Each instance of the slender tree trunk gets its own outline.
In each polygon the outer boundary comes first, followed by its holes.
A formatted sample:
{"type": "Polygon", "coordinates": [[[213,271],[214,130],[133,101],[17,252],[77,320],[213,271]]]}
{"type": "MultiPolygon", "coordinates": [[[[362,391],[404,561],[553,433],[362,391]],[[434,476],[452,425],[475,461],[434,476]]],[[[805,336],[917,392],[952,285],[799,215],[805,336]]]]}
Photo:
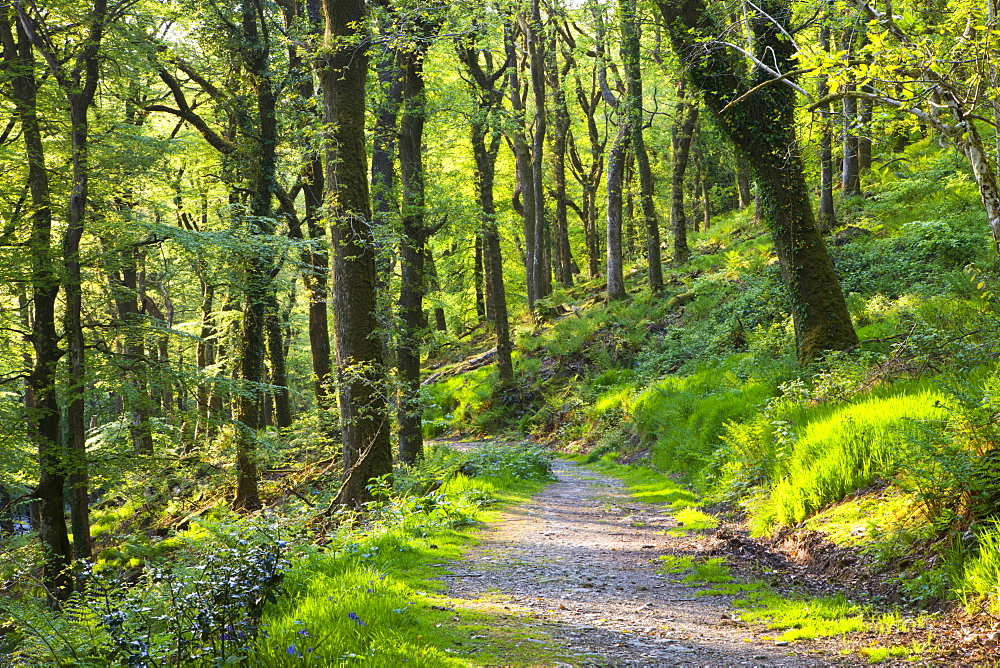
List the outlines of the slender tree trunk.
{"type": "Polygon", "coordinates": [[[477,318],[481,323],[489,318],[484,291],[485,279],[482,234],[476,234],[474,240],[474,275],[473,279],[475,292],[477,318]]]}
{"type": "Polygon", "coordinates": [[[91,95],[68,92],[70,111],[73,158],[73,185],[68,207],[67,224],[63,239],[65,311],[64,326],[68,345],[69,367],[67,379],[69,384],[69,397],[67,403],[67,420],[69,435],[70,500],[74,558],[83,559],[91,557],[91,541],[89,528],[88,485],[85,408],[86,380],[85,344],[82,320],[82,281],[80,247],[85,225],[89,187],[89,124],[87,116],[91,95]]]}
{"type": "MultiPolygon", "coordinates": [[[[403,101],[399,142],[400,172],[403,195],[401,253],[401,274],[399,304],[400,327],[397,360],[400,387],[398,404],[399,458],[409,464],[414,463],[423,453],[422,410],[420,398],[420,377],[421,343],[425,324],[423,317],[423,299],[425,292],[425,246],[429,233],[425,221],[424,202],[425,180],[422,159],[422,143],[426,112],[423,65],[427,41],[422,41],[415,48],[400,53],[403,76],[403,101]]],[[[437,30],[428,24],[423,30],[432,34],[437,30]]]]}
{"type": "MultiPolygon", "coordinates": [[[[215,290],[215,285],[202,278],[201,327],[196,352],[196,362],[198,370],[202,374],[206,373],[207,368],[215,364],[215,341],[216,331],[213,314],[215,290]]],[[[212,384],[202,376],[197,386],[196,397],[198,416],[198,420],[195,432],[195,439],[211,438],[217,430],[210,418],[210,402],[212,394],[212,384]]]]}
{"type": "Polygon", "coordinates": [[[375,257],[365,151],[365,85],[369,60],[358,30],[366,12],[364,0],[324,0],[326,54],[320,65],[320,76],[324,99],[324,124],[328,128],[326,161],[328,216],[333,228],[335,329],[338,379],[345,477],[335,502],[354,506],[372,500],[369,481],[392,473],[392,458],[384,383],[385,373],[378,330],[375,257]]]}
{"type": "MultiPolygon", "coordinates": [[[[873,109],[873,101],[866,99],[858,99],[858,112],[859,134],[857,140],[858,166],[859,174],[865,173],[870,170],[872,162],[872,141],[870,131],[873,109]]],[[[864,85],[863,90],[871,91],[870,87],[864,85]]]]}
{"type": "Polygon", "coordinates": [[[552,292],[551,275],[548,264],[546,237],[548,233],[546,220],[543,165],[545,137],[547,128],[545,78],[545,55],[542,23],[540,13],[540,0],[532,0],[530,19],[524,21],[524,32],[527,47],[529,70],[534,106],[534,130],[531,149],[531,187],[533,191],[534,207],[534,250],[532,264],[536,299],[546,298],[552,292]]]}
{"type": "Polygon", "coordinates": [[[607,187],[606,269],[607,277],[607,297],[609,301],[625,299],[627,295],[624,283],[622,261],[622,224],[623,200],[622,193],[626,156],[629,140],[628,126],[622,119],[608,158],[607,187]]]}
{"type": "MultiPolygon", "coordinates": [[[[329,256],[325,231],[321,223],[324,192],[322,157],[317,151],[307,156],[301,175],[303,183],[304,218],[309,244],[299,252],[303,268],[301,273],[308,300],[308,330],[314,394],[320,413],[321,428],[328,443],[337,439],[331,414],[335,400],[332,390],[333,370],[327,307],[329,292],[329,256]]],[[[295,73],[299,80],[296,90],[301,103],[307,106],[313,99],[316,92],[310,67],[305,63],[298,45],[289,45],[289,71],[295,73]]],[[[306,20],[310,26],[309,34],[318,35],[322,18],[318,0],[307,0],[304,4],[292,3],[286,10],[286,26],[291,27],[296,20],[306,20]]],[[[303,236],[299,220],[289,220],[289,237],[301,239],[303,236]]],[[[374,141],[377,145],[382,133],[376,132],[374,141]]]]}
{"type": "Polygon", "coordinates": [[[573,260],[570,247],[567,215],[566,160],[570,127],[570,118],[564,93],[555,40],[556,31],[554,31],[546,54],[548,87],[552,90],[553,111],[553,126],[551,156],[553,184],[555,199],[554,251],[553,253],[556,278],[561,286],[568,287],[573,284],[573,260]]]}
{"type": "MultiPolygon", "coordinates": [[[[857,116],[857,99],[849,96],[842,100],[842,155],[841,186],[843,194],[848,197],[860,195],[860,188],[858,140],[856,132],[857,116]]],[[[853,26],[849,26],[842,31],[841,49],[845,54],[845,58],[850,59],[856,50],[855,45],[857,31],[853,26]]],[[[853,91],[856,87],[851,80],[846,87],[847,92],[853,91]]]]}
{"type": "Polygon", "coordinates": [[[685,174],[689,158],[691,145],[699,113],[699,107],[697,101],[688,98],[681,83],[678,88],[676,109],[672,134],[671,201],[671,229],[673,237],[673,265],[680,265],[687,261],[690,256],[690,251],[687,241],[687,222],[684,203],[685,183],[685,174]]]}
{"type": "MultiPolygon", "coordinates": [[[[374,97],[371,167],[371,196],[375,226],[392,230],[399,223],[400,207],[396,168],[400,114],[402,102],[404,77],[400,67],[397,49],[391,46],[391,38],[375,52],[375,70],[377,74],[377,93],[374,97]]],[[[390,284],[395,268],[397,256],[392,245],[381,240],[391,235],[379,235],[376,241],[376,273],[379,310],[380,336],[387,364],[393,364],[396,351],[392,338],[396,326],[390,284]]],[[[396,34],[400,27],[390,17],[383,15],[379,20],[379,33],[387,37],[396,34]]]]}
{"type": "Polygon", "coordinates": [[[640,32],[636,0],[620,0],[621,31],[622,37],[621,55],[624,65],[627,93],[623,101],[634,155],[640,183],[640,199],[646,231],[646,253],[648,265],[648,282],[651,293],[658,293],[663,288],[659,225],[654,202],[654,181],[644,140],[643,96],[640,55],[640,32]]]}
{"type": "MultiPolygon", "coordinates": [[[[818,218],[818,224],[821,232],[829,232],[836,224],[836,217],[833,196],[833,153],[832,149],[833,139],[832,116],[828,103],[820,109],[819,118],[821,123],[819,146],[820,178],[820,192],[818,218]]],[[[819,39],[819,45],[822,50],[828,53],[830,49],[830,29],[825,20],[820,26],[819,39]]],[[[821,76],[817,85],[817,94],[820,100],[829,94],[828,77],[821,76]]]]}
{"type": "MultiPolygon", "coordinates": [[[[477,249],[482,246],[482,260],[486,283],[487,314],[494,327],[497,344],[498,387],[503,387],[513,379],[509,322],[503,274],[503,260],[496,222],[496,210],[494,197],[495,167],[502,135],[496,124],[496,111],[502,107],[503,93],[494,86],[503,74],[503,68],[494,70],[489,52],[485,52],[486,70],[480,65],[480,54],[473,46],[458,44],[459,58],[469,73],[470,88],[478,103],[479,113],[474,116],[470,125],[473,153],[476,163],[475,181],[481,214],[480,234],[477,239],[477,249]]],[[[513,64],[508,61],[504,67],[509,67],[513,64]]]]}
{"type": "Polygon", "coordinates": [[[293,420],[285,359],[285,340],[284,336],[285,324],[281,317],[277,298],[272,289],[268,294],[266,314],[266,328],[268,359],[270,363],[270,383],[273,387],[274,426],[281,430],[291,427],[293,420]]]}
{"type": "Polygon", "coordinates": [[[857,114],[857,99],[846,96],[843,101],[843,151],[841,181],[842,191],[845,196],[855,196],[860,195],[858,140],[854,127],[857,114]]]}
{"type": "Polygon", "coordinates": [[[521,199],[520,210],[524,235],[525,249],[524,261],[526,278],[526,288],[529,311],[534,312],[534,303],[538,296],[537,276],[540,272],[535,271],[536,249],[536,202],[534,186],[533,165],[531,149],[526,141],[525,116],[526,112],[519,71],[516,38],[516,25],[512,21],[505,29],[505,46],[509,62],[514,64],[509,68],[509,81],[511,106],[514,116],[514,122],[509,137],[516,164],[517,191],[521,199]]]}
{"type": "MultiPolygon", "coordinates": [[[[273,277],[275,259],[270,252],[255,252],[245,260],[244,306],[237,366],[240,378],[244,384],[236,403],[237,438],[236,445],[237,488],[233,504],[234,510],[251,511],[261,508],[258,486],[259,472],[255,461],[258,432],[265,426],[262,413],[262,394],[260,387],[266,377],[266,362],[268,343],[268,312],[275,304],[273,277]]],[[[253,150],[249,163],[250,209],[251,216],[245,222],[251,238],[264,238],[274,234],[273,205],[277,159],[277,94],[269,67],[270,53],[266,22],[258,23],[258,16],[263,16],[262,10],[255,0],[244,4],[242,11],[242,24],[245,43],[241,56],[252,85],[256,104],[256,127],[243,129],[244,137],[252,142],[253,150]]],[[[283,369],[283,349],[272,349],[272,368],[283,369]],[[274,356],[282,356],[281,361],[275,364],[274,356]]],[[[280,382],[287,384],[287,379],[275,378],[280,382]]]]}

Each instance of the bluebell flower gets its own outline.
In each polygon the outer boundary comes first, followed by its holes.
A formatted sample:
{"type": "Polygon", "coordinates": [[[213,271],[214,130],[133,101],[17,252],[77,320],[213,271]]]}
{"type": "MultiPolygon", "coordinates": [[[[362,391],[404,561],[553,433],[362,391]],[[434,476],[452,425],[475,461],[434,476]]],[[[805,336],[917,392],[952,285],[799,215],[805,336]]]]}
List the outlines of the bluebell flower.
{"type": "Polygon", "coordinates": [[[349,618],[354,621],[360,626],[367,626],[367,624],[361,620],[355,612],[350,612],[348,615],[349,618]]]}

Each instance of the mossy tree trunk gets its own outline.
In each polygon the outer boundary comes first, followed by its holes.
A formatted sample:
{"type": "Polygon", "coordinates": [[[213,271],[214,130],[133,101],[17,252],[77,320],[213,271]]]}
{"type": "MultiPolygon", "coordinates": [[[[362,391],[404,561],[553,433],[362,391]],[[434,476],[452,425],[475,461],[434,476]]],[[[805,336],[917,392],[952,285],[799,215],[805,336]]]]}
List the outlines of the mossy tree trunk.
{"type": "Polygon", "coordinates": [[[365,130],[365,86],[368,68],[366,48],[358,27],[365,17],[364,0],[324,0],[326,50],[319,72],[323,93],[324,123],[330,130],[327,137],[326,176],[328,212],[333,232],[334,262],[334,302],[337,373],[343,445],[344,481],[334,502],[354,506],[371,500],[370,480],[392,473],[392,456],[384,382],[386,374],[378,332],[375,251],[369,196],[365,130]]]}
{"type": "Polygon", "coordinates": [[[703,92],[706,105],[718,118],[719,124],[751,166],[757,180],[763,217],[769,226],[791,303],[790,308],[795,327],[797,352],[800,361],[807,362],[828,349],[847,349],[858,342],[835,271],[814,219],[795,133],[795,90],[784,81],[756,87],[775,78],[768,68],[787,73],[795,69],[793,43],[787,37],[791,15],[790,0],[764,0],[751,17],[755,61],[749,72],[738,52],[707,44],[721,33],[705,0],[658,0],[657,4],[675,50],[687,68],[688,77],[703,92]]]}

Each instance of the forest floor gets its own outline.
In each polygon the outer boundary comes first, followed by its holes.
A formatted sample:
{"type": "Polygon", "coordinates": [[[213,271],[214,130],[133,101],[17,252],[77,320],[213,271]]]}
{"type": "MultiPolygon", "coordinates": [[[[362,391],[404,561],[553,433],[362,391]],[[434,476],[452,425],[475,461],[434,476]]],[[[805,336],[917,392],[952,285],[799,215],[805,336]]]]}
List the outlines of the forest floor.
{"type": "Polygon", "coordinates": [[[489,614],[495,625],[532,632],[518,637],[517,649],[503,665],[614,666],[829,666],[870,665],[857,651],[860,647],[913,645],[918,639],[926,641],[922,652],[892,662],[901,665],[982,665],[993,662],[980,652],[942,652],[931,637],[942,631],[941,640],[962,630],[926,626],[926,621],[908,631],[864,632],[845,636],[786,642],[776,639],[780,632],[739,620],[739,611],[731,603],[736,596],[696,596],[696,590],[712,586],[681,583],[681,575],[660,573],[660,555],[703,557],[724,555],[738,581],[750,581],[763,572],[780,580],[781,556],[761,550],[726,550],[733,541],[731,528],[684,533],[663,504],[644,503],[629,494],[622,482],[566,460],[554,461],[556,480],[523,506],[506,509],[500,519],[484,527],[475,546],[459,561],[449,564],[446,594],[457,608],[489,614]]]}

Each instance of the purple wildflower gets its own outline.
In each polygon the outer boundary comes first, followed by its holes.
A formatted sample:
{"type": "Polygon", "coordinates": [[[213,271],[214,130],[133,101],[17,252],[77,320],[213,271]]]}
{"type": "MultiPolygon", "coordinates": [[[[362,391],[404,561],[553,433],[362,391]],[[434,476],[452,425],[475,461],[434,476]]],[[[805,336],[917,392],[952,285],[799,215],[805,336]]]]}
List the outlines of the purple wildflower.
{"type": "Polygon", "coordinates": [[[354,621],[360,626],[367,626],[367,624],[361,620],[355,612],[350,612],[348,615],[349,618],[354,621]]]}

